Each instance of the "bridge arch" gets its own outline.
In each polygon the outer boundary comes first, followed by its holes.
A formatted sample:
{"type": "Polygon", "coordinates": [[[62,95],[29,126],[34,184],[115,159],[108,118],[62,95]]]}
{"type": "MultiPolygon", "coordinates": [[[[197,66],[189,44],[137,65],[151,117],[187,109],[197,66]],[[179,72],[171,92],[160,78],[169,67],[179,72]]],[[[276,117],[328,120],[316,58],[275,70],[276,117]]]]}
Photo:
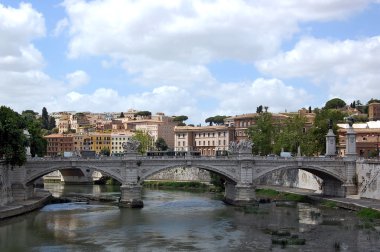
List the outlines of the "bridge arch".
{"type": "MultiPolygon", "coordinates": [[[[76,169],[81,169],[97,171],[101,172],[102,174],[110,177],[116,180],[121,183],[122,183],[122,179],[118,174],[114,174],[110,172],[109,171],[96,166],[88,165],[77,165],[74,167],[70,165],[57,165],[53,166],[50,166],[46,168],[42,169],[30,176],[27,175],[26,178],[25,184],[30,184],[34,182],[35,180],[40,178],[52,172],[56,171],[72,169],[78,168],[76,169]]],[[[28,169],[27,172],[28,174],[28,169]]]]}
{"type": "Polygon", "coordinates": [[[291,164],[285,164],[287,165],[282,165],[271,168],[273,169],[268,169],[258,175],[257,178],[258,179],[266,175],[279,170],[283,170],[300,169],[305,170],[319,177],[322,176],[321,178],[332,178],[337,180],[343,183],[345,182],[345,177],[341,175],[334,171],[324,167],[312,165],[304,165],[300,166],[291,164]]]}
{"type": "Polygon", "coordinates": [[[140,182],[142,182],[146,180],[150,177],[163,171],[164,171],[177,168],[196,168],[205,170],[211,172],[215,173],[222,176],[228,180],[229,181],[234,183],[234,184],[238,183],[238,179],[236,175],[228,172],[223,169],[219,169],[215,167],[210,165],[197,164],[191,165],[175,164],[171,164],[169,165],[155,168],[148,171],[140,176],[140,182]]]}
{"type": "Polygon", "coordinates": [[[299,166],[294,164],[290,165],[281,165],[265,171],[255,178],[255,180],[258,180],[269,174],[277,171],[286,170],[303,170],[308,172],[322,179],[322,185],[320,189],[322,189],[322,194],[326,195],[344,197],[346,193],[345,189],[342,185],[344,184],[346,180],[344,176],[333,169],[323,167],[314,165],[305,165],[299,166]]]}

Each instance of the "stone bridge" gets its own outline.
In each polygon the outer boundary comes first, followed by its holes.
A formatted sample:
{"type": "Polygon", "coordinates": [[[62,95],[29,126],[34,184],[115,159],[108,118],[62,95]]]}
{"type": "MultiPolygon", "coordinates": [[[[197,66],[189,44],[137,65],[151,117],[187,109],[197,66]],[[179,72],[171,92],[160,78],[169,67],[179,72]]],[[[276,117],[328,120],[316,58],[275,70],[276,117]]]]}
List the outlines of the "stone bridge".
{"type": "Polygon", "coordinates": [[[294,169],[303,169],[323,179],[322,192],[327,195],[344,196],[355,193],[356,189],[355,183],[356,161],[348,158],[326,158],[294,157],[290,158],[254,156],[248,153],[237,153],[233,155],[222,157],[199,157],[190,155],[178,157],[156,157],[140,156],[133,152],[123,157],[113,157],[97,159],[65,158],[55,159],[51,158],[37,159],[30,159],[24,166],[11,168],[9,171],[11,180],[12,195],[17,200],[23,200],[33,196],[33,184],[35,180],[53,171],[78,168],[88,173],[98,171],[117,180],[121,183],[121,192],[120,205],[128,207],[142,207],[143,203],[141,199],[141,183],[151,176],[164,170],[179,167],[194,167],[210,171],[225,177],[226,181],[225,202],[236,205],[242,205],[255,202],[255,188],[256,182],[259,178],[277,170],[294,169]]]}

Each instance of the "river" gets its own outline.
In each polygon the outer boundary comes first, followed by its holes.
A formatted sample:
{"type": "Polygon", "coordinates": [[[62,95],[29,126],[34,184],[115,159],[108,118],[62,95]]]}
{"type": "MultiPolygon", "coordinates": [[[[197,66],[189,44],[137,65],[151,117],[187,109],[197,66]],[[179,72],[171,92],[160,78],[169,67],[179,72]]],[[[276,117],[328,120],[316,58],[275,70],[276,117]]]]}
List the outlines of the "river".
{"type": "MultiPolygon", "coordinates": [[[[257,208],[251,208],[245,211],[241,208],[226,205],[220,200],[220,196],[210,193],[143,189],[144,209],[132,209],[120,208],[110,203],[72,203],[48,205],[37,211],[0,222],[0,251],[158,251],[325,251],[380,251],[380,234],[371,224],[365,225],[356,217],[354,212],[338,209],[319,207],[303,203],[278,206],[274,203],[262,204],[257,208]],[[304,245],[275,244],[282,240],[289,241],[293,239],[304,240],[304,245]]],[[[76,186],[48,185],[47,188],[57,196],[73,192],[88,194],[101,194],[118,197],[118,187],[94,186],[76,186]]]]}

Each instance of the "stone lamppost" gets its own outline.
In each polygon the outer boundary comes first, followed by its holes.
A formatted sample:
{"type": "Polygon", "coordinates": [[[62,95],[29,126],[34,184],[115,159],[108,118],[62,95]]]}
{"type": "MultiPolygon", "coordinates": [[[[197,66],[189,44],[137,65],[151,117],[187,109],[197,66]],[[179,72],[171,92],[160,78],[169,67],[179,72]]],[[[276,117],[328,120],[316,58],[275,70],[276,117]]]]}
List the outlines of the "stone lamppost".
{"type": "Polygon", "coordinates": [[[329,121],[329,128],[328,132],[326,136],[326,152],[325,156],[330,157],[336,156],[336,136],[333,132],[333,123],[331,119],[329,121]]]}

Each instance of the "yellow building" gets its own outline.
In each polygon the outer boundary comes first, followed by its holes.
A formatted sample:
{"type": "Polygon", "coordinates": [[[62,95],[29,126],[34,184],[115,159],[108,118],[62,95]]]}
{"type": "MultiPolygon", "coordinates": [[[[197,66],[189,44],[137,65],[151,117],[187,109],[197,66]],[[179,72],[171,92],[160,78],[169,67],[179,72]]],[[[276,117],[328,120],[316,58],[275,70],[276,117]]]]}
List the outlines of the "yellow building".
{"type": "Polygon", "coordinates": [[[91,140],[91,137],[87,134],[72,134],[73,136],[73,142],[74,152],[79,155],[83,150],[90,150],[86,144],[87,142],[88,144],[91,140]]]}
{"type": "Polygon", "coordinates": [[[106,148],[110,150],[111,152],[111,133],[102,133],[94,132],[96,133],[92,133],[88,136],[90,136],[91,140],[89,144],[89,150],[95,151],[98,155],[100,153],[102,149],[106,148]]]}

